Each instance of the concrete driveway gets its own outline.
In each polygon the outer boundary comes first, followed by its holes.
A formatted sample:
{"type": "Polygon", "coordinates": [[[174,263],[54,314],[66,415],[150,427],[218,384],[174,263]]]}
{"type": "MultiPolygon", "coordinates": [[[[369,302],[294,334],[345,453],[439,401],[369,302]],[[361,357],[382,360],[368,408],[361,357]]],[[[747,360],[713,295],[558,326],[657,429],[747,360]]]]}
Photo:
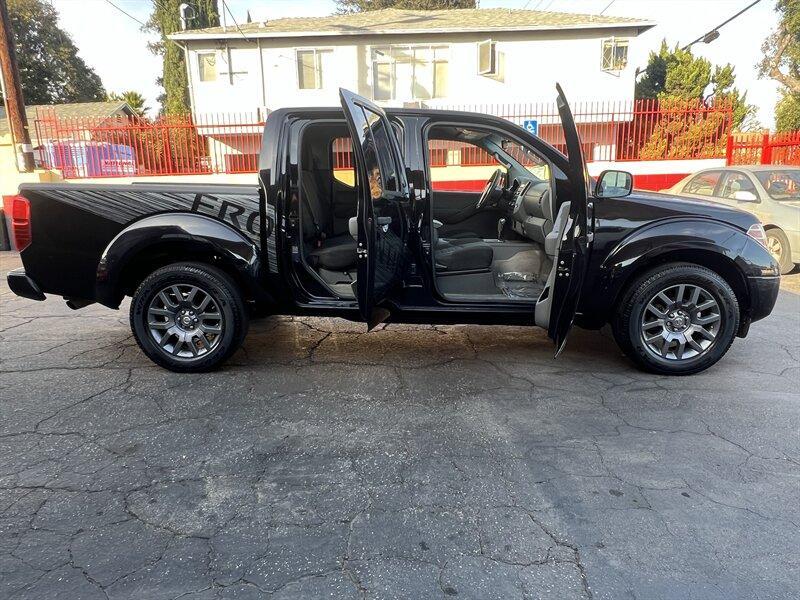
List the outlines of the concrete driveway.
{"type": "MultiPolygon", "coordinates": [[[[429,327],[392,326],[366,335],[360,325],[336,320],[273,318],[254,323],[245,347],[223,371],[204,375],[176,375],[150,365],[130,337],[126,313],[92,307],[73,313],[57,297],[40,304],[11,296],[3,276],[0,313],[0,598],[70,599],[466,598],[641,598],[798,598],[800,583],[800,295],[783,290],[774,315],[753,327],[716,368],[689,378],[655,377],[635,370],[605,333],[576,331],[562,357],[553,362],[551,346],[541,331],[524,328],[463,326],[429,327]]],[[[15,256],[3,254],[3,271],[19,263],[15,256]]],[[[785,284],[797,291],[800,275],[792,275],[785,284]]]]}

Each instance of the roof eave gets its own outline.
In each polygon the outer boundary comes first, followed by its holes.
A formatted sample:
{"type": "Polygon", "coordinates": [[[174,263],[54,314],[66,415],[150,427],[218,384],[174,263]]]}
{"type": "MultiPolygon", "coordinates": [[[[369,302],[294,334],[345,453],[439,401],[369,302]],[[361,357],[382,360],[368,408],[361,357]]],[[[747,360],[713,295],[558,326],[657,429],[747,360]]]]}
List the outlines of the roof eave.
{"type": "Polygon", "coordinates": [[[172,34],[166,37],[175,40],[188,41],[222,39],[263,38],[334,37],[351,36],[398,35],[468,33],[533,32],[550,31],[610,29],[637,29],[636,35],[655,27],[657,23],[650,21],[639,21],[627,23],[601,23],[566,25],[555,26],[551,25],[534,26],[500,27],[416,29],[407,29],[323,31],[247,31],[243,33],[234,28],[230,31],[209,33],[202,32],[194,33],[190,31],[172,34]]]}

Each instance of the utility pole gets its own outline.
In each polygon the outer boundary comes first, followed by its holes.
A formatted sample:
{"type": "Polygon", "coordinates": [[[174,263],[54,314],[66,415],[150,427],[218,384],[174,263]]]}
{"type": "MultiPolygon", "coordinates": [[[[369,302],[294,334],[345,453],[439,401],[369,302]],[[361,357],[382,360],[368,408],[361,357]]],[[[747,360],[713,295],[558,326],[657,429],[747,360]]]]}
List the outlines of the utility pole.
{"type": "Polygon", "coordinates": [[[0,70],[2,74],[3,88],[12,134],[18,154],[18,165],[25,172],[32,172],[35,166],[18,69],[11,25],[8,11],[7,0],[0,0],[0,70]]]}

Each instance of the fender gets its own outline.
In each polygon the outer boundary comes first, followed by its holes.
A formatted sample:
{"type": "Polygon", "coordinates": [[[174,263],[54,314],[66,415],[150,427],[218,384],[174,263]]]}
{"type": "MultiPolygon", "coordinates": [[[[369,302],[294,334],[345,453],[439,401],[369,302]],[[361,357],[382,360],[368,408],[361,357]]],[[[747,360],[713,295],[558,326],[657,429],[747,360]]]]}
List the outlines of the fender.
{"type": "Polygon", "coordinates": [[[637,230],[620,241],[606,257],[601,264],[601,269],[614,279],[626,272],[630,272],[639,266],[660,255],[689,250],[701,250],[714,252],[725,256],[734,262],[747,240],[747,234],[734,226],[720,221],[697,217],[682,217],[659,220],[637,230]]]}
{"type": "MultiPolygon", "coordinates": [[[[733,288],[749,296],[747,278],[774,275],[774,262],[767,250],[738,227],[718,220],[692,216],[671,218],[656,221],[635,231],[623,239],[601,260],[593,288],[601,293],[585,299],[587,305],[583,312],[608,316],[613,311],[620,293],[633,276],[654,264],[672,261],[696,262],[720,270],[725,270],[721,274],[731,281],[733,288]]],[[[743,298],[746,304],[750,298],[743,298]]]]}
{"type": "Polygon", "coordinates": [[[600,266],[603,271],[612,274],[612,278],[624,272],[630,272],[638,266],[663,255],[674,255],[693,251],[712,252],[726,257],[740,269],[742,275],[746,277],[763,276],[773,276],[775,263],[768,251],[739,228],[731,224],[713,219],[698,217],[681,217],[657,221],[634,232],[625,238],[607,255],[600,266]]]}
{"type": "Polygon", "coordinates": [[[141,253],[163,245],[200,254],[217,256],[223,264],[233,269],[251,292],[259,289],[260,260],[258,250],[254,243],[230,225],[201,214],[181,212],[171,212],[146,217],[131,224],[114,237],[103,252],[97,268],[96,281],[96,298],[99,303],[117,309],[124,296],[121,277],[125,268],[141,253]]]}

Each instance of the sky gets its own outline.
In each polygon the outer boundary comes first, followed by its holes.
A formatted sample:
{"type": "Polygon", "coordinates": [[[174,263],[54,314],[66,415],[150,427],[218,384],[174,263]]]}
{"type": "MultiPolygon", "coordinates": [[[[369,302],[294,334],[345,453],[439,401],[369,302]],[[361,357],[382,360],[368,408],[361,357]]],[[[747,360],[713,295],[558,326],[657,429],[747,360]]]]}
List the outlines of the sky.
{"type": "MultiPolygon", "coordinates": [[[[153,7],[152,0],[111,0],[134,18],[124,15],[104,0],[50,0],[58,11],[60,24],[73,38],[81,56],[100,76],[107,90],[118,92],[132,89],[144,94],[151,108],[156,109],[160,90],[154,81],[161,71],[161,59],[149,52],[146,42],[154,40],[152,34],[143,33],[135,18],[145,23],[153,7]]],[[[537,8],[552,11],[596,14],[605,9],[605,15],[644,18],[656,22],[657,26],[638,37],[630,52],[629,63],[645,67],[649,50],[657,50],[664,37],[672,45],[689,43],[737,12],[753,0],[614,0],[609,4],[610,0],[480,0],[480,8],[537,8]]],[[[774,124],[774,106],[778,96],[778,86],[774,81],[758,78],[756,64],[761,56],[761,43],[779,23],[774,0],[762,1],[722,29],[720,37],[711,44],[696,44],[692,50],[715,64],[733,63],[735,70],[737,87],[747,93],[747,100],[758,107],[758,118],[762,126],[772,128],[774,124]]],[[[331,0],[226,0],[237,21],[244,22],[248,9],[255,21],[294,16],[322,16],[335,12],[336,4],[331,0]]]]}

